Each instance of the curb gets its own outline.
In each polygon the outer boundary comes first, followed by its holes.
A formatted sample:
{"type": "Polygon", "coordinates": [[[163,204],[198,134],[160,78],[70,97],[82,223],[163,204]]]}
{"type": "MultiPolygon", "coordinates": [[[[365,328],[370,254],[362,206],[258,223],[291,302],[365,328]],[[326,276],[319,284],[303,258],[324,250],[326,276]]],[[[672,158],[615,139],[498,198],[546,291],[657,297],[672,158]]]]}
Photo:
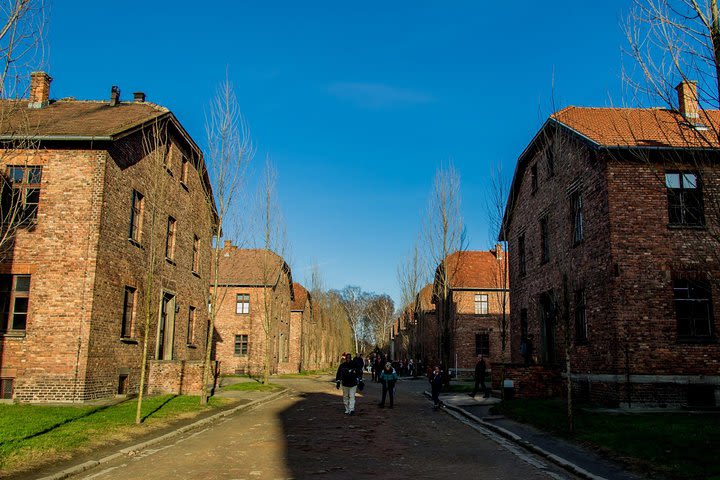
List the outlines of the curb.
{"type": "MultiPolygon", "coordinates": [[[[518,435],[502,427],[495,425],[480,418],[470,413],[459,407],[447,404],[441,401],[441,404],[445,409],[454,411],[480,425],[510,440],[529,451],[549,460],[558,466],[576,475],[588,480],[609,480],[604,477],[595,475],[579,466],[532,443],[524,439],[518,435]]],[[[431,398],[429,391],[424,391],[425,396],[431,398]]]]}
{"type": "Polygon", "coordinates": [[[176,436],[212,423],[218,420],[244,410],[249,410],[275,400],[285,395],[289,392],[290,388],[284,388],[283,390],[245,404],[239,405],[230,409],[222,411],[208,417],[149,440],[121,449],[116,453],[107,456],[97,460],[93,460],[77,465],[71,467],[51,475],[35,479],[37,480],[62,480],[78,474],[95,467],[112,461],[136,451],[142,450],[152,445],[169,439],[176,436]]]}

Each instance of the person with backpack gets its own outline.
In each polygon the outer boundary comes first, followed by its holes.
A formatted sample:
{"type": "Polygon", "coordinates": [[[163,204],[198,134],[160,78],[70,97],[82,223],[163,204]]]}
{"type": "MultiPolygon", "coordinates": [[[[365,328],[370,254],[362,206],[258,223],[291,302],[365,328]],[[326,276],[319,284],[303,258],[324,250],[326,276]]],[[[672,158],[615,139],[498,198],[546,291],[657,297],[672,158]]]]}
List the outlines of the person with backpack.
{"type": "Polygon", "coordinates": [[[339,390],[342,384],[343,396],[343,400],[346,415],[354,415],[355,407],[355,395],[357,390],[358,380],[358,372],[355,371],[355,367],[351,355],[347,354],[338,369],[336,375],[336,388],[339,390]]]}
{"type": "Polygon", "coordinates": [[[385,405],[386,396],[389,392],[389,408],[393,408],[394,400],[394,391],[398,376],[395,370],[390,362],[388,362],[380,374],[380,381],[382,385],[382,397],[381,402],[377,405],[382,409],[385,405]]]}

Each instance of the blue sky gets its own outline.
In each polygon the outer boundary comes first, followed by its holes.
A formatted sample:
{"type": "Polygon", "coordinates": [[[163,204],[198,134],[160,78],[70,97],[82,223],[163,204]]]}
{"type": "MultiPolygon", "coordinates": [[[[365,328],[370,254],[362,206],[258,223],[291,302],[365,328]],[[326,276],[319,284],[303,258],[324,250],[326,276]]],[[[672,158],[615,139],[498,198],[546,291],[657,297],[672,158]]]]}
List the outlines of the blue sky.
{"type": "Polygon", "coordinates": [[[291,249],[290,259],[296,280],[309,280],[309,265],[319,263],[327,286],[338,289],[349,283],[399,299],[395,269],[417,236],[436,167],[451,159],[461,176],[464,215],[471,249],[488,249],[491,244],[484,205],[489,173],[498,162],[511,173],[517,158],[552,109],[554,77],[554,105],[608,106],[622,101],[621,65],[624,40],[620,26],[629,2],[521,1],[511,3],[467,1],[441,2],[417,1],[375,2],[218,1],[214,2],[154,1],[97,2],[98,1],[55,1],[50,15],[47,56],[52,98],[107,99],[111,85],[120,85],[125,100],[138,90],[148,93],[148,100],[170,108],[200,145],[204,144],[204,114],[216,87],[228,70],[258,150],[254,167],[259,172],[266,154],[275,162],[279,177],[278,188],[291,249]]]}

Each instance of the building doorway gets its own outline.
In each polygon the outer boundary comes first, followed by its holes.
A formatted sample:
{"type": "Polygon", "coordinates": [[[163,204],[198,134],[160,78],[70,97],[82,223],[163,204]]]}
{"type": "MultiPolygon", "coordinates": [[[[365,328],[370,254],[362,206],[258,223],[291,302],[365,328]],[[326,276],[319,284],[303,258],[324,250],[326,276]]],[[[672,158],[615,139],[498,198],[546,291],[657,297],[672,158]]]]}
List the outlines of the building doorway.
{"type": "Polygon", "coordinates": [[[171,360],[173,356],[174,330],[175,318],[175,295],[167,292],[163,292],[160,308],[157,343],[156,360],[171,360]]]}

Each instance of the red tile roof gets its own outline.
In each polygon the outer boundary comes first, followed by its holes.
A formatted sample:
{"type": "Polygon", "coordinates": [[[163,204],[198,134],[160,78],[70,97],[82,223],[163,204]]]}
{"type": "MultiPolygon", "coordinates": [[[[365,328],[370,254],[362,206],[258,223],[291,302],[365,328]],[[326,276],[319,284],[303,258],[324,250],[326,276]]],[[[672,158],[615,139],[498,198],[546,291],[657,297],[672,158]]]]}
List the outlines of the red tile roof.
{"type": "Polygon", "coordinates": [[[309,292],[298,282],[293,283],[294,297],[295,299],[291,307],[291,311],[304,311],[306,302],[309,297],[309,292]]]}
{"type": "Polygon", "coordinates": [[[715,110],[701,111],[699,115],[692,123],[704,125],[705,129],[695,127],[677,111],[665,109],[613,108],[595,108],[570,106],[555,113],[550,118],[599,145],[609,147],[628,147],[719,148],[718,135],[720,128],[720,111],[715,110]]]}
{"type": "Polygon", "coordinates": [[[51,137],[108,137],[113,139],[126,131],[169,113],[166,108],[147,102],[121,102],[111,107],[108,102],[94,101],[61,100],[55,101],[42,108],[28,108],[28,100],[2,100],[0,104],[0,135],[51,137]]]}
{"type": "Polygon", "coordinates": [[[283,258],[273,252],[262,249],[241,249],[231,246],[222,249],[219,261],[219,284],[224,285],[251,286],[272,286],[276,284],[282,269],[286,269],[289,276],[289,268],[283,258]]]}
{"type": "Polygon", "coordinates": [[[433,296],[433,284],[428,284],[422,288],[419,294],[420,309],[424,311],[431,311],[436,308],[432,302],[433,296]]]}
{"type": "Polygon", "coordinates": [[[461,252],[456,252],[448,256],[445,262],[450,282],[451,288],[456,289],[472,289],[495,288],[503,288],[503,279],[502,270],[505,262],[496,258],[494,251],[463,251],[461,252]]]}

